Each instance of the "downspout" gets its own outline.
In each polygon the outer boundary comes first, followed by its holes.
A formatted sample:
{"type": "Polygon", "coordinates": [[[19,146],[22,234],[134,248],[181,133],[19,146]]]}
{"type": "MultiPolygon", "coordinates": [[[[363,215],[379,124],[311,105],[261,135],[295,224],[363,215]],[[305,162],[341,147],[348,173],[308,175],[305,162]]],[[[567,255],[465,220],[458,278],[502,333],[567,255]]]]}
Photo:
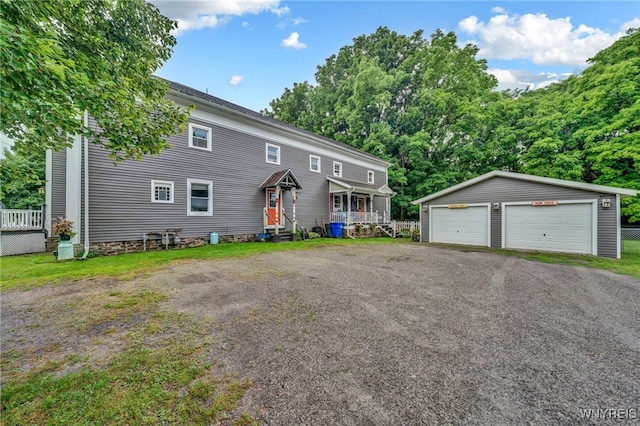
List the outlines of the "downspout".
{"type": "MultiPolygon", "coordinates": [[[[88,141],[88,137],[84,136],[84,141],[84,252],[80,260],[85,260],[89,253],[89,168],[88,141]]],[[[88,129],[88,112],[85,108],[84,115],[84,127],[88,129]]]]}

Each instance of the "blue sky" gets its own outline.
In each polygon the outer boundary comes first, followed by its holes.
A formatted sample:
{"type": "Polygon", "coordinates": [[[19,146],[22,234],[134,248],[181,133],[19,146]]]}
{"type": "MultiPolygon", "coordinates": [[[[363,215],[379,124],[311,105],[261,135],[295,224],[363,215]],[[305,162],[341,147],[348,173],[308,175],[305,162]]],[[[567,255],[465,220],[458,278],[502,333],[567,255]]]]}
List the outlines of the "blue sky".
{"type": "Polygon", "coordinates": [[[177,42],[172,58],[156,73],[161,76],[257,111],[267,108],[270,101],[280,96],[286,87],[292,87],[295,82],[314,81],[315,68],[356,37],[373,33],[381,25],[406,36],[423,29],[426,39],[437,29],[455,32],[461,45],[471,41],[481,49],[478,58],[487,59],[490,71],[498,77],[500,88],[543,87],[571,73],[579,73],[586,65],[586,60],[621,37],[627,28],[640,26],[640,1],[435,1],[336,1],[220,0],[213,1],[151,0],[165,16],[178,21],[177,42]]]}

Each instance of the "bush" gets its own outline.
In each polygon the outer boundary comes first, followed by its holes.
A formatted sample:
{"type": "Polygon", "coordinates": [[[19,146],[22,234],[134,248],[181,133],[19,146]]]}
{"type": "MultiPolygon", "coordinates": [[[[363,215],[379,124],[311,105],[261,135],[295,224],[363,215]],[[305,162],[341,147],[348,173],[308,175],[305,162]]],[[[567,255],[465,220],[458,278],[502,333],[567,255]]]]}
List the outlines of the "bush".
{"type": "Polygon", "coordinates": [[[320,235],[318,233],[314,232],[309,232],[309,239],[313,239],[320,238],[320,235]]]}

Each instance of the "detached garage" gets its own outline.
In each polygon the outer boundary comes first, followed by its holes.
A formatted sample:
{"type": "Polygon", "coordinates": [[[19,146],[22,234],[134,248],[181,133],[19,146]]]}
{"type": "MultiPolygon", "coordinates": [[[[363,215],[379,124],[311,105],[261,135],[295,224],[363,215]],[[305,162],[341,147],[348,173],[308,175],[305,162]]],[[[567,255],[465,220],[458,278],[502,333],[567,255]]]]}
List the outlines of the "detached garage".
{"type": "Polygon", "coordinates": [[[620,198],[638,195],[634,190],[499,171],[494,171],[417,200],[412,203],[420,206],[421,241],[479,246],[585,254],[619,258],[621,251],[620,220],[620,198]]]}

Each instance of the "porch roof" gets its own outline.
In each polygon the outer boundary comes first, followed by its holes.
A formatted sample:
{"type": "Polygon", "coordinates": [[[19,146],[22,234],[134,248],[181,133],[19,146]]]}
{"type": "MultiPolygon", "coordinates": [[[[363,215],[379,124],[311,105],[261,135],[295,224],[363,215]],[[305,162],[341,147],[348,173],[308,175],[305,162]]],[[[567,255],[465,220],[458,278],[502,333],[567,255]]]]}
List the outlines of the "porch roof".
{"type": "Polygon", "coordinates": [[[384,184],[372,184],[328,176],[326,177],[330,184],[330,192],[335,193],[353,193],[351,192],[390,197],[394,196],[395,192],[390,189],[388,185],[384,184]]]}
{"type": "Polygon", "coordinates": [[[259,187],[260,190],[263,190],[267,188],[280,187],[283,189],[287,190],[292,188],[303,189],[301,185],[298,180],[290,169],[285,170],[277,171],[271,174],[259,187]]]}

